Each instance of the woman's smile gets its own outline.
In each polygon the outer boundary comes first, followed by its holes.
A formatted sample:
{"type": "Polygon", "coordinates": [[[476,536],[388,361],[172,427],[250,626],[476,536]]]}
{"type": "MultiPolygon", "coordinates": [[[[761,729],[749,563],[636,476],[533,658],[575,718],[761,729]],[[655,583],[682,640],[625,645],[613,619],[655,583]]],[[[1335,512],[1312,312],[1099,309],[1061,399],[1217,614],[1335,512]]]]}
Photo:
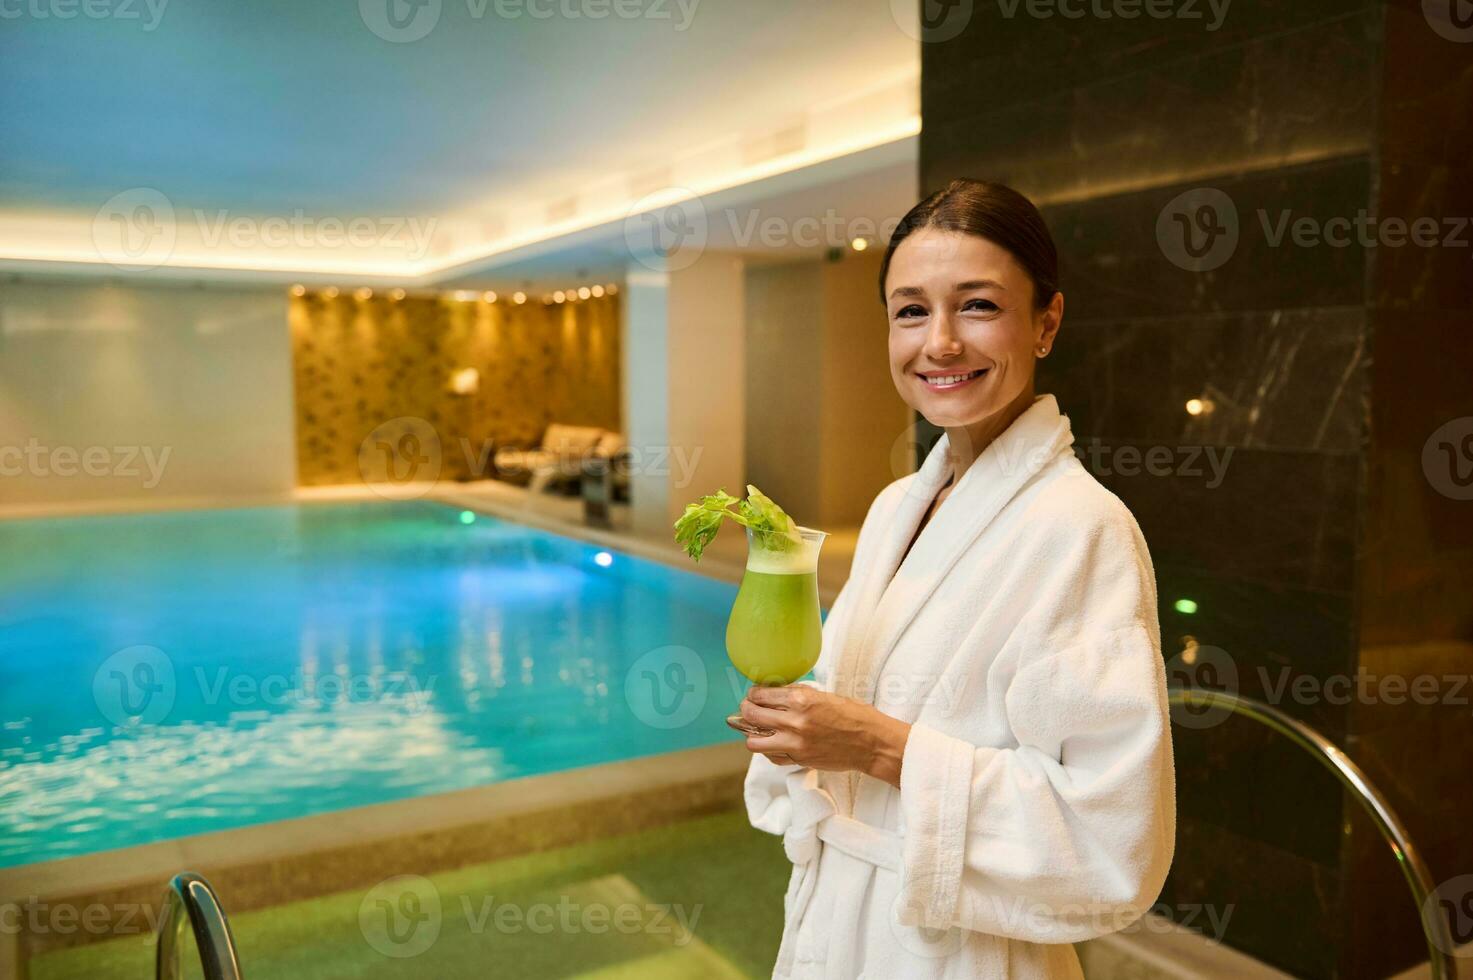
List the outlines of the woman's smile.
{"type": "Polygon", "coordinates": [[[959,371],[955,369],[932,371],[916,372],[916,376],[920,378],[926,388],[932,391],[953,391],[964,387],[986,376],[990,369],[983,368],[967,371],[959,371]]]}

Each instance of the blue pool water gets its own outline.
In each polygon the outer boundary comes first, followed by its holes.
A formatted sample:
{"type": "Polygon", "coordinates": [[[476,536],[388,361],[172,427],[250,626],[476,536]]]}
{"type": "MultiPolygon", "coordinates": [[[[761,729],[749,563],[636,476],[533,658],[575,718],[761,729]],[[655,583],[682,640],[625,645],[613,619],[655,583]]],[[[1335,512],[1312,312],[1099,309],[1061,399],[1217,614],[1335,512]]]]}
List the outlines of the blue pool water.
{"type": "Polygon", "coordinates": [[[735,586],[528,528],[428,502],[417,501],[308,505],[237,510],[0,522],[0,866],[16,865],[736,739],[723,722],[747,686],[724,657],[724,627],[735,586]]]}

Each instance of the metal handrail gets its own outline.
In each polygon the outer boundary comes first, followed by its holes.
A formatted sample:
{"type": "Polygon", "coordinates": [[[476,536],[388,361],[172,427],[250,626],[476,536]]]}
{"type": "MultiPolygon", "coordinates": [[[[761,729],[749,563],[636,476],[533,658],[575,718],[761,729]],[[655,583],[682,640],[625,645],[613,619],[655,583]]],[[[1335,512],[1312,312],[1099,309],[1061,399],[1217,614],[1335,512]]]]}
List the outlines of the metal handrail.
{"type": "Polygon", "coordinates": [[[156,980],[181,980],[179,951],[186,922],[190,925],[201,958],[205,980],[241,980],[241,973],[228,921],[213,889],[205,879],[196,874],[186,872],[178,875],[171,881],[165,899],[166,905],[160,921],[156,953],[156,980]]]}
{"type": "Polygon", "coordinates": [[[1329,769],[1369,815],[1391,848],[1413,893],[1429,950],[1429,963],[1433,980],[1456,980],[1457,969],[1447,923],[1434,903],[1429,907],[1429,898],[1437,891],[1432,877],[1420,854],[1412,843],[1404,825],[1382,793],[1372,784],[1360,767],[1326,736],[1277,708],[1255,700],[1217,690],[1202,688],[1168,688],[1169,704],[1187,707],[1224,707],[1234,714],[1256,721],[1285,736],[1315,757],[1329,769]]]}

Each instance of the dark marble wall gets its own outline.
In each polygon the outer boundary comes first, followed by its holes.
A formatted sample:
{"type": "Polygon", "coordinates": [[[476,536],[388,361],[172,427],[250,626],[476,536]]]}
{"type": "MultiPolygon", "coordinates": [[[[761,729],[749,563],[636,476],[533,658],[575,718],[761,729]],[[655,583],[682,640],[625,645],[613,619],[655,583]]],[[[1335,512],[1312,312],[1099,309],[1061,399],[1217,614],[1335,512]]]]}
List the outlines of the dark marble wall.
{"type": "MultiPolygon", "coordinates": [[[[1065,19],[1056,4],[975,2],[956,37],[954,20],[923,44],[922,192],[961,175],[1009,182],[1040,204],[1061,250],[1066,325],[1039,378],[1072,419],[1083,461],[1133,509],[1151,546],[1160,586],[1163,643],[1172,683],[1224,686],[1277,705],[1355,750],[1369,735],[1367,706],[1321,693],[1330,677],[1355,678],[1369,644],[1392,644],[1395,669],[1407,669],[1425,640],[1469,641],[1473,606],[1455,578],[1473,549],[1472,503],[1441,499],[1422,478],[1422,446],[1436,423],[1473,414],[1468,405],[1470,249],[1389,249],[1338,234],[1358,214],[1469,215],[1473,47],[1440,37],[1423,17],[1421,0],[1237,0],[1218,22],[1206,0],[1153,5],[1166,16],[1101,17],[1111,2],[1064,4],[1086,15],[1065,19]],[[1183,236],[1205,202],[1221,236],[1183,236]]],[[[1180,822],[1179,854],[1160,909],[1298,976],[1380,977],[1422,955],[1417,918],[1393,860],[1329,775],[1298,749],[1242,720],[1182,715],[1175,729],[1180,822]]],[[[1410,713],[1375,720],[1386,747],[1366,760],[1428,847],[1439,879],[1473,869],[1473,846],[1456,840],[1473,809],[1463,788],[1436,804],[1424,796],[1466,752],[1472,733],[1468,708],[1427,720],[1410,713]],[[1435,732],[1449,747],[1410,751],[1435,732]]],[[[1444,643],[1433,656],[1473,673],[1473,659],[1444,643]]]]}

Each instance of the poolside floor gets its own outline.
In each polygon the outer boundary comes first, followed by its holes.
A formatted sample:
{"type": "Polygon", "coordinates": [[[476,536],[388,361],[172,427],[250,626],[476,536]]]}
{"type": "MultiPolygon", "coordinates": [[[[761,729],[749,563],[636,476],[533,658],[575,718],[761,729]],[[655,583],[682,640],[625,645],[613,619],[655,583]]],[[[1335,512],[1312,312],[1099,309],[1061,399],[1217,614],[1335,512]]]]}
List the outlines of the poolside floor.
{"type": "MultiPolygon", "coordinates": [[[[752,829],[738,810],[640,832],[455,870],[233,916],[231,921],[244,975],[251,980],[329,980],[434,977],[440,980],[493,977],[639,979],[769,977],[782,931],[783,896],[790,870],[779,839],[752,829]]],[[[30,965],[31,980],[136,980],[153,975],[153,937],[142,935],[39,955],[30,965]]],[[[200,976],[197,961],[184,975],[200,976]]]]}

